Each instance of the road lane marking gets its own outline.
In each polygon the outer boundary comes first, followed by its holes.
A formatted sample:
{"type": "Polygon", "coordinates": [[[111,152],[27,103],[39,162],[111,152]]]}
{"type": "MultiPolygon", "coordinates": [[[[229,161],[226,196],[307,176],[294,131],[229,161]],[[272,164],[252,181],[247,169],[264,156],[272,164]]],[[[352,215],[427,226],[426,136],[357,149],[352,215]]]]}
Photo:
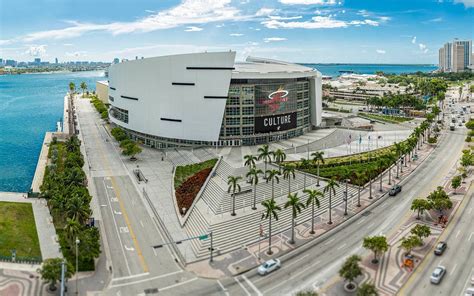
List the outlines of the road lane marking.
{"type": "Polygon", "coordinates": [[[470,241],[474,233],[474,232],[470,232],[472,233],[469,235],[468,241],[470,241]]]}
{"type": "Polygon", "coordinates": [[[472,214],[471,213],[473,209],[472,207],[471,207],[468,212],[468,214],[472,214]]]}
{"type": "Polygon", "coordinates": [[[124,227],[119,227],[120,234],[121,233],[129,233],[129,231],[127,227],[126,226],[124,227]]]}
{"type": "Polygon", "coordinates": [[[456,269],[458,264],[456,263],[451,272],[453,275],[456,269]]]}
{"type": "Polygon", "coordinates": [[[157,279],[162,278],[180,273],[184,272],[182,271],[184,270],[180,270],[178,271],[177,271],[161,275],[144,279],[139,280],[130,282],[112,285],[111,284],[110,288],[114,288],[119,287],[131,285],[145,282],[157,279]]]}
{"type": "Polygon", "coordinates": [[[133,251],[136,250],[132,247],[127,247],[127,245],[124,245],[124,248],[128,251],[133,251]]]}
{"type": "MultiPolygon", "coordinates": [[[[111,208],[109,208],[112,214],[112,218],[114,223],[115,228],[117,237],[118,237],[120,245],[121,245],[122,247],[123,243],[121,239],[116,220],[115,215],[113,215],[112,205],[110,203],[108,195],[108,191],[105,189],[106,194],[106,198],[109,203],[110,207],[111,208]]],[[[127,257],[123,248],[120,248],[122,252],[124,259],[129,275],[131,275],[131,271],[128,262],[127,257]]],[[[102,181],[103,181],[104,186],[106,186],[104,178],[102,181]]]]}
{"type": "Polygon", "coordinates": [[[149,272],[145,273],[142,273],[129,276],[114,278],[113,277],[112,282],[115,281],[119,281],[129,279],[140,277],[144,276],[149,275],[149,272]]]}
{"type": "Polygon", "coordinates": [[[217,281],[217,282],[220,287],[225,294],[227,296],[231,295],[227,292],[227,290],[222,283],[218,280],[217,281]]]}
{"type": "Polygon", "coordinates": [[[302,257],[295,260],[292,260],[292,262],[288,264],[285,265],[285,267],[291,266],[292,265],[304,259],[310,255],[309,254],[302,256],[302,257]]]}
{"type": "Polygon", "coordinates": [[[256,292],[258,296],[262,296],[263,295],[251,281],[244,275],[242,275],[242,277],[251,288],[256,292]]]}
{"type": "Polygon", "coordinates": [[[188,280],[178,283],[165,287],[161,288],[159,288],[159,291],[162,291],[174,288],[179,286],[184,285],[188,283],[192,282],[198,279],[197,277],[193,278],[192,278],[188,280]]]}
{"type": "Polygon", "coordinates": [[[144,228],[144,225],[141,219],[140,221],[139,221],[141,226],[144,228]]]}
{"type": "Polygon", "coordinates": [[[369,229],[374,226],[374,223],[372,223],[366,227],[368,228],[366,229],[369,229]]]}
{"type": "Polygon", "coordinates": [[[366,219],[367,218],[363,218],[358,221],[360,222],[357,222],[358,225],[363,223],[366,219]]]}
{"type": "Polygon", "coordinates": [[[459,230],[458,230],[456,235],[456,239],[458,237],[461,231],[459,230]]]}
{"type": "Polygon", "coordinates": [[[328,241],[325,243],[324,244],[324,245],[328,245],[332,243],[335,239],[336,238],[332,238],[332,239],[328,241]]]}
{"type": "Polygon", "coordinates": [[[247,289],[245,287],[238,279],[237,277],[234,277],[234,279],[239,285],[246,293],[248,296],[252,296],[251,295],[247,289]]]}
{"type": "Polygon", "coordinates": [[[340,250],[344,248],[347,244],[345,242],[344,244],[337,248],[337,250],[340,250]]]}

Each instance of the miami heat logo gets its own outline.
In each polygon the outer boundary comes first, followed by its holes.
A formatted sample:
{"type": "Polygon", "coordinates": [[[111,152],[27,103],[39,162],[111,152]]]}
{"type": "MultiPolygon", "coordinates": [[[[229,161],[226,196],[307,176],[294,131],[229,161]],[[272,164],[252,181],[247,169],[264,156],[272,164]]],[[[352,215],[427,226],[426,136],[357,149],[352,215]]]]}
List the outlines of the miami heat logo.
{"type": "Polygon", "coordinates": [[[265,105],[267,105],[272,113],[279,110],[281,106],[281,103],[284,103],[288,101],[288,91],[283,89],[281,86],[278,90],[273,92],[268,95],[268,99],[265,99],[262,103],[265,105]]]}

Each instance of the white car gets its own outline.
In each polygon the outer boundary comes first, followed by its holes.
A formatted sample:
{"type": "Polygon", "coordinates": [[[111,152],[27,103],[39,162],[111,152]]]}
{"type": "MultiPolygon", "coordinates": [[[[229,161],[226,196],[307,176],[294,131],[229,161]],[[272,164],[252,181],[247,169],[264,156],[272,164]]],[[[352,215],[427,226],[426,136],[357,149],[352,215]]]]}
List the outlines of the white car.
{"type": "Polygon", "coordinates": [[[279,259],[270,259],[262,264],[258,269],[258,273],[263,276],[274,271],[275,270],[280,268],[281,267],[281,263],[279,259]]]}
{"type": "Polygon", "coordinates": [[[446,272],[446,268],[444,266],[440,266],[440,265],[436,267],[432,274],[430,278],[430,282],[434,284],[439,284],[444,276],[446,272]]]}

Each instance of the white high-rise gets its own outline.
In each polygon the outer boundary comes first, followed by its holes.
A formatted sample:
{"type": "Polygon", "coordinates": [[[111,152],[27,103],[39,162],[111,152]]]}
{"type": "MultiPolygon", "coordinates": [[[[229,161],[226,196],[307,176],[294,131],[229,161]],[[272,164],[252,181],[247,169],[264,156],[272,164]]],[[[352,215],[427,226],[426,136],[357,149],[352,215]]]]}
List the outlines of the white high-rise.
{"type": "Polygon", "coordinates": [[[447,72],[459,72],[464,71],[470,67],[473,63],[472,56],[472,40],[460,40],[456,39],[451,43],[449,42],[444,44],[444,45],[439,51],[439,67],[440,71],[447,72]]]}

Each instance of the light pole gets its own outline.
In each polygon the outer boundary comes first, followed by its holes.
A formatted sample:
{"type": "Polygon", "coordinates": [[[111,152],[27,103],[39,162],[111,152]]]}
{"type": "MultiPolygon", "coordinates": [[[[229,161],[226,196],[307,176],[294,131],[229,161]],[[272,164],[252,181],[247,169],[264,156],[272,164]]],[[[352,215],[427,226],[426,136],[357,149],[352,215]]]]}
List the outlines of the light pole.
{"type": "Polygon", "coordinates": [[[346,179],[345,182],[345,190],[344,194],[345,198],[345,210],[344,215],[348,215],[347,207],[348,203],[348,181],[350,181],[350,179],[346,179]]]}
{"type": "Polygon", "coordinates": [[[80,241],[76,236],[75,244],[76,242],[76,249],[75,247],[76,253],[76,295],[80,294],[79,293],[78,288],[78,246],[80,242],[80,241]]]}

